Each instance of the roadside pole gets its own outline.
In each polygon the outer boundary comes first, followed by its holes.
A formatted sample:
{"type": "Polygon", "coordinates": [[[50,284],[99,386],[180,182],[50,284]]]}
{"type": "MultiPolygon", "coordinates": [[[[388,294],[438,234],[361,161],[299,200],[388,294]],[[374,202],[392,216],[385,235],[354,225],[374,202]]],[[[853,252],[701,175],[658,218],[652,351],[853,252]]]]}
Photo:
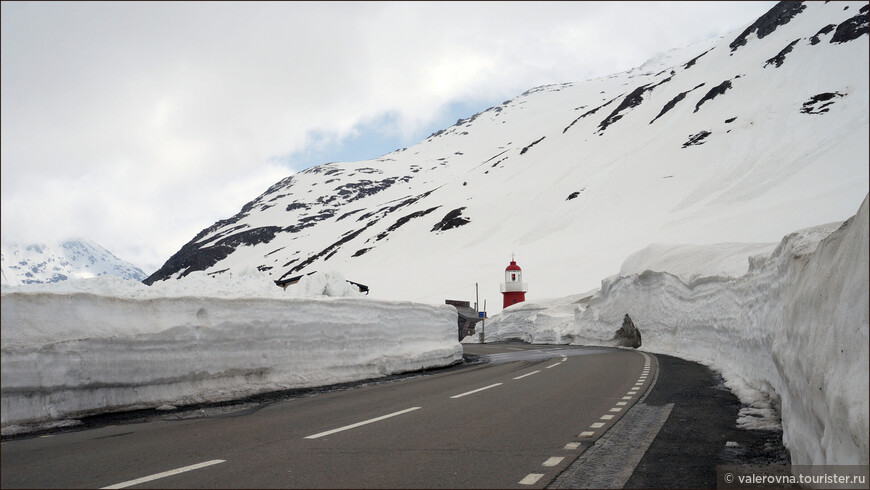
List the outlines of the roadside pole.
{"type": "Polygon", "coordinates": [[[485,330],[486,310],[487,312],[486,305],[486,300],[485,298],[484,303],[482,326],[482,339],[481,343],[485,343],[485,330]]]}

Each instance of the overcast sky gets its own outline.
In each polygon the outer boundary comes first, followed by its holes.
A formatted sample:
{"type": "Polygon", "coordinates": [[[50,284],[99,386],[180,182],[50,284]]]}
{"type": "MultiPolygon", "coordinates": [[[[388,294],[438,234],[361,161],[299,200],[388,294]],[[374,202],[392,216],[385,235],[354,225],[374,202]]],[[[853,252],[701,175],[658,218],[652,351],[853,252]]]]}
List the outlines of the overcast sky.
{"type": "Polygon", "coordinates": [[[2,242],[44,243],[68,237],[87,237],[150,274],[199,231],[230,216],[277,181],[297,171],[325,162],[366,160],[417,143],[433,132],[538,85],[584,80],[635,68],[657,53],[743,29],[776,2],[375,2],[371,3],[209,2],[2,2],[2,242]]]}

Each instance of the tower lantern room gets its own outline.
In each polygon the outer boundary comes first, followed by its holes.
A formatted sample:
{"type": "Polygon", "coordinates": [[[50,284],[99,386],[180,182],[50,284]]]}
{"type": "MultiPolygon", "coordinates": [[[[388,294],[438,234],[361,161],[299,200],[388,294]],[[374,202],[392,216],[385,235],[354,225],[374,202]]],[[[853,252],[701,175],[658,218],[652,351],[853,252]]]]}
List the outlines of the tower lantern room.
{"type": "Polygon", "coordinates": [[[522,270],[517,264],[513,256],[510,263],[505,270],[505,281],[501,286],[501,291],[503,295],[503,309],[511,305],[525,301],[525,294],[527,291],[527,284],[522,279],[522,270]]]}

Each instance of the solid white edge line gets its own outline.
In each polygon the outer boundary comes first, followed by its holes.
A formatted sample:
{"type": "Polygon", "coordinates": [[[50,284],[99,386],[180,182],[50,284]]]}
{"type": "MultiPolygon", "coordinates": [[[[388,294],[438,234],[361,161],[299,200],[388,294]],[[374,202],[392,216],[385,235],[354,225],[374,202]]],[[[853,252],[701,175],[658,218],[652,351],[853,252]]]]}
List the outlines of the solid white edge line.
{"type": "Polygon", "coordinates": [[[190,471],[221,463],[225,462],[225,460],[213,460],[209,461],[184,467],[132,480],[104,487],[100,489],[120,489],[139,484],[190,471]]]}
{"type": "Polygon", "coordinates": [[[518,484],[525,485],[533,485],[544,476],[543,474],[531,473],[522,479],[518,484]]]}
{"type": "Polygon", "coordinates": [[[315,434],[310,436],[306,436],[305,439],[313,439],[362,426],[406,413],[422,408],[420,407],[413,407],[408,409],[403,410],[389,414],[371,419],[346,426],[315,434]]]}
{"type": "Polygon", "coordinates": [[[532,372],[513,378],[515,380],[521,379],[525,377],[530,376],[532,375],[540,372],[540,370],[537,370],[532,372]]]}
{"type": "Polygon", "coordinates": [[[502,385],[504,383],[496,383],[491,385],[477,389],[471,391],[456,395],[449,397],[452,399],[454,399],[462,397],[482,391],[488,389],[498,386],[502,385]]]}

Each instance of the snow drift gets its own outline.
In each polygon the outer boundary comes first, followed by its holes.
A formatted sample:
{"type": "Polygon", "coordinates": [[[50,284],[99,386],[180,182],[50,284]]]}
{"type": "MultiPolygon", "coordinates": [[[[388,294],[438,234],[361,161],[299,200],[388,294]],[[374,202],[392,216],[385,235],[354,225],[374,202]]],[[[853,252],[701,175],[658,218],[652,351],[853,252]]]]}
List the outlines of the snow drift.
{"type": "Polygon", "coordinates": [[[451,306],[377,301],[359,297],[357,291],[335,274],[314,274],[283,291],[262,274],[251,273],[212,279],[200,273],[181,281],[173,281],[151,287],[117,278],[99,278],[54,285],[4,288],[2,295],[2,424],[5,434],[21,430],[17,425],[81,416],[101,411],[112,411],[225,400],[265,391],[332,384],[446,365],[462,360],[462,349],[456,340],[457,312],[451,306]]]}
{"type": "MultiPolygon", "coordinates": [[[[598,293],[570,297],[546,307],[534,304],[510,306],[486,325],[487,341],[515,338],[542,343],[609,344],[628,313],[643,337],[642,349],[702,362],[721,372],[728,385],[749,407],[741,411],[740,425],[758,427],[781,415],[784,443],[790,451],[793,464],[868,465],[868,283],[868,201],[866,196],[856,216],[846,221],[798,231],[785,237],[770,254],[743,256],[746,272],[740,276],[692,274],[687,268],[674,275],[666,271],[666,264],[706,263],[697,259],[717,250],[734,259],[740,257],[732,246],[693,247],[656,245],[627,260],[621,274],[604,280],[598,293]],[[641,271],[632,268],[639,263],[647,267],[641,271]]],[[[744,247],[746,253],[765,249],[760,245],[744,247]]]]}

